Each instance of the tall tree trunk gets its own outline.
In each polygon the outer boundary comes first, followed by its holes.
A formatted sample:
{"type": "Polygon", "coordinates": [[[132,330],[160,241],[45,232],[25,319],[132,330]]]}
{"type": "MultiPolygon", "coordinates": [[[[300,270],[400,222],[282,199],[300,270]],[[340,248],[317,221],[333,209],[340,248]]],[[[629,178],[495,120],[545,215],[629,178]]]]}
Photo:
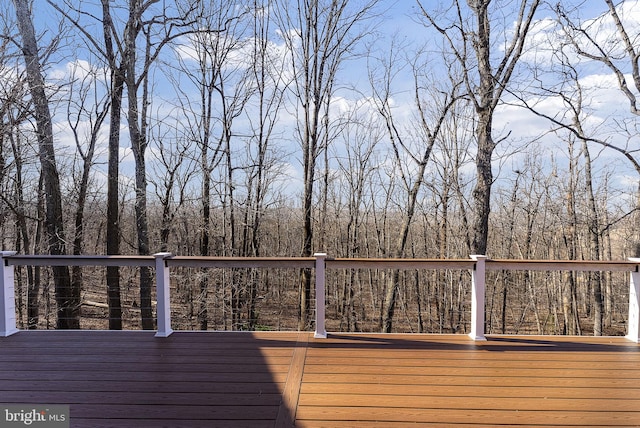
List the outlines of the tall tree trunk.
{"type": "MultiPolygon", "coordinates": [[[[116,56],[113,45],[112,34],[113,23],[110,12],[110,0],[102,0],[103,18],[103,34],[105,45],[105,53],[109,64],[111,81],[110,96],[110,112],[108,154],[107,201],[106,244],[106,255],[119,255],[120,251],[119,177],[120,124],[122,108],[122,100],[124,88],[124,68],[116,64],[116,56]]],[[[122,310],[121,303],[119,266],[107,266],[106,271],[107,297],[109,317],[109,330],[122,330],[122,310]]]]}
{"type": "MultiPolygon", "coordinates": [[[[45,91],[45,87],[34,28],[29,9],[30,1],[26,0],[14,0],[18,25],[22,40],[22,50],[26,68],[28,82],[35,111],[38,145],[46,198],[46,226],[49,244],[49,254],[54,255],[66,255],[65,237],[63,223],[62,197],[55,155],[51,116],[45,91]]],[[[71,286],[71,280],[68,267],[64,266],[53,266],[57,309],[57,327],[61,329],[79,328],[80,304],[80,295],[71,286]]]]}
{"type": "MultiPolygon", "coordinates": [[[[144,158],[146,149],[146,139],[138,127],[137,96],[130,94],[135,93],[136,88],[130,86],[131,83],[128,77],[127,91],[129,95],[129,130],[135,162],[135,214],[137,235],[138,255],[150,255],[148,224],[147,217],[147,202],[146,189],[147,185],[146,172],[146,162],[144,158]]],[[[154,321],[151,303],[151,298],[152,278],[150,269],[144,266],[140,268],[140,303],[142,327],[145,331],[154,329],[154,321]]]]}
{"type": "MultiPolygon", "coordinates": [[[[601,250],[599,226],[599,219],[593,185],[591,162],[590,152],[587,143],[583,139],[582,149],[585,160],[585,181],[587,192],[587,197],[589,210],[588,217],[588,228],[591,259],[595,260],[600,260],[601,256],[601,250]]],[[[594,336],[601,336],[603,333],[605,313],[605,302],[603,290],[603,272],[592,272],[590,276],[590,282],[593,288],[593,292],[595,301],[594,324],[594,336]]]]}
{"type": "Polygon", "coordinates": [[[511,35],[507,43],[499,44],[494,41],[491,34],[491,19],[489,7],[493,0],[466,0],[475,21],[473,26],[464,20],[461,13],[462,7],[460,0],[455,0],[458,12],[453,25],[440,26],[418,1],[423,14],[432,25],[442,34],[457,58],[463,71],[468,94],[474,105],[477,117],[476,132],[477,147],[476,162],[476,183],[473,193],[475,212],[473,227],[472,253],[486,255],[488,242],[491,190],[493,179],[491,164],[493,154],[496,144],[493,138],[492,129],[493,116],[504,91],[507,87],[523,51],[527,35],[532,23],[534,14],[539,5],[540,0],[521,0],[517,18],[511,28],[511,35]],[[497,44],[503,48],[504,56],[496,60],[495,67],[492,62],[497,44]],[[468,57],[468,51],[475,51],[474,61],[468,57]],[[457,42],[462,43],[462,49],[457,42]]]}
{"type": "Polygon", "coordinates": [[[479,81],[478,93],[476,95],[476,112],[478,121],[476,127],[477,148],[476,161],[476,185],[473,191],[473,197],[475,205],[475,213],[473,231],[472,251],[476,254],[484,255],[487,251],[488,231],[490,209],[491,189],[493,181],[492,168],[492,157],[495,146],[492,133],[493,113],[495,106],[495,79],[491,63],[491,49],[490,24],[488,8],[491,0],[477,0],[475,4],[475,10],[477,26],[477,35],[474,44],[478,65],[477,69],[479,81]]]}
{"type": "MultiPolygon", "coordinates": [[[[316,151],[305,146],[304,162],[305,166],[304,179],[303,216],[302,257],[308,257],[312,255],[313,233],[313,186],[315,178],[315,156],[310,150],[316,151]]],[[[311,313],[311,269],[302,269],[300,276],[300,288],[299,292],[300,296],[299,317],[298,329],[301,331],[308,329],[310,323],[311,313]]]]}
{"type": "MultiPolygon", "coordinates": [[[[136,56],[137,50],[136,39],[141,29],[138,23],[142,13],[142,2],[138,0],[130,0],[129,7],[129,17],[125,39],[125,47],[126,57],[122,59],[126,65],[125,82],[127,90],[128,102],[127,118],[132,151],[135,165],[135,213],[138,253],[140,255],[150,255],[150,250],[147,211],[147,184],[145,155],[147,146],[147,108],[149,104],[147,72],[141,80],[143,91],[141,100],[137,99],[139,86],[136,70],[136,56]]],[[[143,265],[140,269],[140,286],[139,291],[142,329],[147,330],[154,330],[154,321],[151,300],[152,277],[150,268],[143,265]]],[[[147,42],[145,46],[144,70],[148,70],[151,62],[149,58],[150,52],[149,32],[147,32],[147,42]]]]}
{"type": "Polygon", "coordinates": [[[473,230],[472,253],[482,255],[486,254],[488,241],[491,191],[493,181],[492,164],[492,157],[495,146],[492,136],[492,112],[482,110],[478,112],[478,124],[476,130],[478,145],[476,157],[476,185],[473,191],[473,197],[475,205],[475,212],[473,230]]]}
{"type": "MultiPolygon", "coordinates": [[[[136,192],[135,212],[137,233],[138,255],[150,255],[148,223],[147,219],[146,176],[146,170],[144,158],[144,150],[142,153],[134,154],[134,159],[136,159],[136,170],[135,174],[136,192]]],[[[140,268],[140,292],[139,290],[142,329],[146,330],[154,330],[154,320],[152,308],[151,294],[152,284],[152,276],[150,268],[142,265],[140,268]]]]}
{"type": "MultiPolygon", "coordinates": [[[[210,256],[210,234],[209,229],[211,221],[210,209],[211,187],[211,179],[208,164],[208,144],[202,144],[201,163],[203,179],[201,199],[202,207],[200,234],[199,251],[201,256],[210,256]]],[[[207,270],[200,270],[199,281],[199,290],[197,320],[198,318],[199,329],[203,330],[207,330],[208,326],[208,308],[207,304],[209,276],[207,270]]]]}

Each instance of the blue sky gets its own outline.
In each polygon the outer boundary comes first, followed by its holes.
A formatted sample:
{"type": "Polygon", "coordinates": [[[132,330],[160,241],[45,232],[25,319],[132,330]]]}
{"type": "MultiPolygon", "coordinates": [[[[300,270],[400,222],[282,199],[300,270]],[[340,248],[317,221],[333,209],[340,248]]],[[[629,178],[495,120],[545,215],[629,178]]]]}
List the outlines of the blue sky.
{"type": "MultiPolygon", "coordinates": [[[[538,138],[545,147],[561,156],[565,146],[556,136],[548,134],[549,123],[522,109],[511,106],[501,106],[496,117],[496,137],[508,134],[510,143],[499,147],[497,154],[505,153],[538,138]]],[[[628,110],[608,71],[599,66],[593,68],[592,74],[584,77],[581,82],[591,95],[591,110],[588,123],[594,131],[606,137],[611,134],[614,118],[629,118],[628,110]]],[[[432,33],[418,22],[415,5],[411,0],[381,1],[380,6],[386,10],[376,28],[380,35],[374,46],[382,51],[388,46],[391,35],[397,33],[416,49],[415,40],[427,40],[429,49],[433,49],[433,61],[437,64],[438,44],[433,42],[432,33]]],[[[336,99],[335,113],[351,111],[356,106],[361,109],[367,106],[368,80],[365,61],[347,61],[341,77],[342,84],[359,87],[360,91],[340,90],[336,99]]],[[[76,66],[86,67],[97,58],[76,41],[61,51],[62,57],[48,69],[49,80],[65,79],[76,66]]],[[[535,60],[543,65],[549,49],[548,43],[553,44],[557,37],[549,20],[552,16],[551,12],[543,9],[538,14],[538,22],[532,38],[538,45],[531,50],[536,52],[535,60]]],[[[407,122],[405,126],[410,126],[414,109],[411,79],[405,75],[395,82],[394,104],[397,117],[407,122]]],[[[37,32],[47,28],[48,35],[58,34],[59,15],[43,0],[35,0],[35,20],[37,32]]],[[[620,186],[635,186],[639,178],[617,153],[601,152],[601,158],[611,159],[605,165],[616,165],[616,177],[620,186]]],[[[289,156],[283,159],[290,178],[287,183],[288,190],[299,189],[299,181],[301,176],[295,142],[282,141],[289,156]]],[[[594,18],[607,7],[602,0],[564,1],[565,6],[580,5],[580,13],[584,19],[594,18]]],[[[122,120],[123,182],[130,180],[132,160],[128,149],[126,123],[122,120]]],[[[516,153],[512,155],[508,162],[496,161],[496,172],[499,178],[507,179],[512,170],[518,168],[523,156],[516,153]]],[[[640,19],[640,6],[636,0],[626,0],[624,4],[624,18],[636,24],[640,19]]],[[[60,119],[56,127],[59,143],[75,150],[69,138],[68,126],[60,119]]],[[[562,107],[556,98],[539,100],[539,106],[550,111],[559,111],[562,107]]],[[[288,118],[282,117],[284,126],[281,131],[290,136],[294,120],[293,116],[288,118]]],[[[174,96],[174,92],[161,92],[158,98],[163,100],[159,108],[165,107],[169,111],[167,100],[174,96]]],[[[101,163],[105,162],[106,126],[101,137],[101,163]]],[[[534,56],[530,54],[524,57],[530,64],[534,56]]],[[[431,7],[435,2],[424,0],[425,6],[431,7]]],[[[334,150],[338,154],[342,153],[338,142],[334,150]]],[[[167,84],[159,81],[155,87],[161,88],[167,84]]],[[[64,111],[58,110],[58,119],[62,117],[64,111]]],[[[162,73],[156,72],[155,76],[162,79],[162,73]]],[[[150,147],[150,160],[155,148],[150,147]]],[[[85,4],[100,4],[97,0],[85,4]]],[[[602,37],[606,37],[606,31],[602,31],[602,37]]],[[[469,166],[469,175],[473,168],[469,166]]],[[[515,3],[507,1],[507,5],[515,3]]]]}

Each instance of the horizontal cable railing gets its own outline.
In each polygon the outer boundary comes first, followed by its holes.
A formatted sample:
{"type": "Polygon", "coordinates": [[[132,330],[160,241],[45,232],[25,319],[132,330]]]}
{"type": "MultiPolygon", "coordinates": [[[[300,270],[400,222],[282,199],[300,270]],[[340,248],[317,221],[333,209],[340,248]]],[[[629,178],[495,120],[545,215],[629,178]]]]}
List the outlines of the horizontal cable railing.
{"type": "Polygon", "coordinates": [[[0,336],[7,336],[17,332],[15,306],[14,266],[85,266],[152,267],[156,270],[157,314],[157,337],[166,337],[172,333],[171,322],[170,291],[171,268],[181,267],[204,268],[252,268],[315,269],[316,323],[315,337],[327,337],[325,326],[325,274],[327,269],[390,269],[394,270],[449,269],[469,270],[471,274],[471,331],[469,335],[475,340],[485,340],[485,271],[531,271],[630,272],[628,329],[626,338],[635,342],[640,342],[640,259],[633,258],[625,261],[515,260],[492,260],[482,255],[472,255],[470,259],[394,259],[372,258],[331,258],[323,253],[317,253],[312,257],[207,257],[175,256],[170,253],[159,253],[151,256],[97,255],[74,256],[70,255],[53,256],[47,255],[20,255],[10,251],[2,251],[0,255],[0,302],[0,336]]]}

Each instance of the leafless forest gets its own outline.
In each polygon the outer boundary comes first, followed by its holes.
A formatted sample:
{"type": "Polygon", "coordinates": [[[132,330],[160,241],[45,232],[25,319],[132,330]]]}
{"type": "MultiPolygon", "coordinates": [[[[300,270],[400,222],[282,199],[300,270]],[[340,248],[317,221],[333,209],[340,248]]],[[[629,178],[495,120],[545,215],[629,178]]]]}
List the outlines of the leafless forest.
{"type": "MultiPolygon", "coordinates": [[[[321,251],[335,257],[404,258],[468,258],[471,253],[506,259],[617,260],[640,255],[638,199],[638,140],[640,80],[639,4],[635,1],[546,2],[538,0],[409,1],[361,0],[177,0],[80,0],[14,0],[0,4],[0,127],[0,227],[3,249],[28,254],[151,254],[163,251],[192,256],[308,256],[321,251]]],[[[393,331],[464,333],[469,327],[470,272],[453,270],[429,271],[347,270],[330,272],[327,291],[327,329],[334,331],[393,331]]],[[[487,333],[624,334],[629,277],[618,273],[492,272],[487,279],[487,333]]],[[[20,267],[16,269],[18,323],[21,328],[154,329],[153,272],[147,268],[58,268],[20,267]]],[[[270,269],[183,270],[172,271],[173,304],[177,329],[312,329],[314,304],[312,272],[270,269]]]]}

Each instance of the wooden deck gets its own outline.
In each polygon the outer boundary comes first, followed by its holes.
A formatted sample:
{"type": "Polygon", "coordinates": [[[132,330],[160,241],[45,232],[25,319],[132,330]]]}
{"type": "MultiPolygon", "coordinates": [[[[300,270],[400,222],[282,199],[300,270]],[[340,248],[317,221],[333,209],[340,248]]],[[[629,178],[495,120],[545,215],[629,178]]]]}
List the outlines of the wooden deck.
{"type": "Polygon", "coordinates": [[[24,331],[0,340],[0,403],[70,404],[72,427],[223,427],[297,426],[301,427],[434,426],[640,426],[640,346],[621,338],[491,336],[487,342],[472,342],[467,336],[416,335],[335,334],[326,339],[313,339],[312,333],[249,333],[177,332],[167,338],[154,338],[154,332],[59,331],[24,331]]]}

